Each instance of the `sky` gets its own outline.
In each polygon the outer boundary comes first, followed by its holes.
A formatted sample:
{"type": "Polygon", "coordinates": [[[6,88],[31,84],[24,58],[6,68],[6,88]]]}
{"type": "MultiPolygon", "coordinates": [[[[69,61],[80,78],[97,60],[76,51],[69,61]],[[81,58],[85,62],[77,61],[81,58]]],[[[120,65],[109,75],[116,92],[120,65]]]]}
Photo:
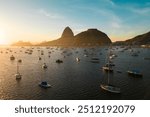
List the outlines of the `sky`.
{"type": "Polygon", "coordinates": [[[101,31],[106,33],[112,41],[119,41],[128,39],[140,34],[142,34],[150,31],[150,0],[0,0],[0,44],[9,44],[20,40],[24,41],[37,42],[49,41],[60,37],[65,27],[69,26],[73,31],[75,35],[90,28],[96,28],[101,31]]]}

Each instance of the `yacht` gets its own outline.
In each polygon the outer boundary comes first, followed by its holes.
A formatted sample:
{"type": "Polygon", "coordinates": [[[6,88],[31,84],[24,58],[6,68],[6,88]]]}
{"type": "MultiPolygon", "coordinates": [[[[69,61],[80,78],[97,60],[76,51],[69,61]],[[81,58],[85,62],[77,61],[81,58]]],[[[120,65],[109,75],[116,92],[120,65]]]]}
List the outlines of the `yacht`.
{"type": "Polygon", "coordinates": [[[52,86],[46,82],[48,81],[41,81],[43,82],[39,83],[39,86],[43,88],[50,88],[52,86]]]}
{"type": "Polygon", "coordinates": [[[106,84],[108,85],[102,84],[101,83],[100,87],[105,90],[112,93],[121,93],[121,92],[120,88],[117,87],[112,85],[106,84]]]}
{"type": "Polygon", "coordinates": [[[129,70],[126,72],[130,75],[135,76],[139,77],[137,76],[141,77],[144,75],[138,70],[129,70]]]}

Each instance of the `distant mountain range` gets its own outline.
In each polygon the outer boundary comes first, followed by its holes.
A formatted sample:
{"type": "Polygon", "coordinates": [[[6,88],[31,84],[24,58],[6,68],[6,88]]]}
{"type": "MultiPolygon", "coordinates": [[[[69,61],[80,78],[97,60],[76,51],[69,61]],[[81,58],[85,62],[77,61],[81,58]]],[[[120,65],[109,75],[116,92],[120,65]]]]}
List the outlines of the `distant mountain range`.
{"type": "MultiPolygon", "coordinates": [[[[73,32],[70,27],[66,27],[63,32],[60,38],[57,39],[52,41],[43,42],[39,44],[35,44],[38,46],[95,46],[108,45],[112,43],[110,38],[103,32],[100,31],[96,29],[89,29],[86,31],[84,31],[76,35],[75,36],[73,32]]],[[[150,32],[147,32],[147,33],[136,36],[134,38],[128,39],[125,41],[114,42],[113,44],[116,45],[150,45],[150,32]]],[[[20,41],[11,45],[18,46],[34,46],[29,42],[24,42],[20,41]]]]}
{"type": "Polygon", "coordinates": [[[12,46],[32,46],[34,45],[29,42],[19,41],[17,42],[12,44],[12,46]]]}

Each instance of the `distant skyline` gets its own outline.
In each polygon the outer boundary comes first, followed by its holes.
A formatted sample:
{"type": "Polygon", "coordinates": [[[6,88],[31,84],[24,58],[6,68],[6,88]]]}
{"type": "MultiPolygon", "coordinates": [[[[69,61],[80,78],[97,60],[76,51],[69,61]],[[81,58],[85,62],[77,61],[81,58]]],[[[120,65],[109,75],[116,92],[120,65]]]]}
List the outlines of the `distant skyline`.
{"type": "Polygon", "coordinates": [[[104,32],[109,36],[112,41],[119,41],[128,39],[140,34],[146,33],[146,32],[150,31],[150,0],[0,0],[0,44],[9,44],[20,40],[25,41],[36,42],[49,41],[53,39],[56,39],[60,37],[65,27],[69,26],[73,31],[75,35],[90,28],[96,28],[104,32]]]}

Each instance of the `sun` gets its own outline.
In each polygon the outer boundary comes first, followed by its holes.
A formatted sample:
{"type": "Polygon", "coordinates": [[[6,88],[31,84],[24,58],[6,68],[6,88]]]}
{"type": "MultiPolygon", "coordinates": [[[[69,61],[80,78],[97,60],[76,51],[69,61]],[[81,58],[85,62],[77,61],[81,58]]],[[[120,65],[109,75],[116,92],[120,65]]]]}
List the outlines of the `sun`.
{"type": "Polygon", "coordinates": [[[0,45],[4,45],[8,44],[8,40],[6,39],[6,35],[5,31],[0,30],[0,45]]]}

